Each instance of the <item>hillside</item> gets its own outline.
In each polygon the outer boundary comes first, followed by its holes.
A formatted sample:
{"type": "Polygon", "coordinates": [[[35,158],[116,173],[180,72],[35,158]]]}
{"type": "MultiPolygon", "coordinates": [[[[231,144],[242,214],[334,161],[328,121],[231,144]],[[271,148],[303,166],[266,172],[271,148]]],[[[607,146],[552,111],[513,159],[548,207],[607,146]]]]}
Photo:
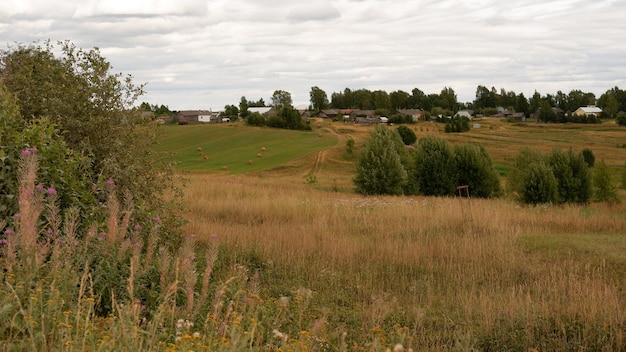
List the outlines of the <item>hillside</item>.
{"type": "MultiPolygon", "coordinates": [[[[372,126],[358,125],[318,119],[312,125],[314,131],[308,132],[252,127],[239,123],[214,125],[164,126],[164,135],[158,148],[163,155],[174,153],[168,157],[178,162],[177,169],[198,172],[240,174],[244,173],[261,177],[279,178],[289,182],[310,182],[320,189],[349,191],[353,189],[354,165],[360,148],[369,136],[372,126]],[[346,141],[349,137],[355,140],[354,152],[349,155],[346,150],[346,141]]],[[[443,133],[444,125],[430,122],[408,125],[419,138],[431,134],[438,135],[452,143],[479,143],[486,148],[501,176],[506,176],[511,160],[522,147],[538,149],[545,153],[557,148],[564,150],[571,148],[577,152],[589,147],[594,153],[597,161],[602,160],[611,168],[616,183],[626,160],[626,127],[619,127],[612,120],[596,125],[566,124],[515,124],[492,118],[484,118],[473,122],[481,126],[464,133],[443,133]]]]}

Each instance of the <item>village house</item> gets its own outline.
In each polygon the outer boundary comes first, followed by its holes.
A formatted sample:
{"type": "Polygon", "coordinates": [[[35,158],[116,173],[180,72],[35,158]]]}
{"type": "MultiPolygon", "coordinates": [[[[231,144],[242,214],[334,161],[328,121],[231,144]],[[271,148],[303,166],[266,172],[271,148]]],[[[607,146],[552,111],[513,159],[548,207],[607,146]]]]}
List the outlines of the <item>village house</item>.
{"type": "Polygon", "coordinates": [[[399,114],[411,116],[413,122],[416,122],[422,119],[422,111],[418,109],[399,109],[401,110],[397,110],[397,111],[399,114]]]}
{"type": "Polygon", "coordinates": [[[213,123],[224,122],[220,112],[216,112],[204,110],[183,110],[185,111],[180,111],[174,116],[174,120],[179,124],[185,124],[208,123],[213,123]]]}
{"type": "Polygon", "coordinates": [[[576,110],[573,113],[574,116],[588,116],[592,115],[596,117],[596,118],[600,118],[603,110],[596,106],[592,105],[589,105],[585,107],[580,107],[576,110]]]}

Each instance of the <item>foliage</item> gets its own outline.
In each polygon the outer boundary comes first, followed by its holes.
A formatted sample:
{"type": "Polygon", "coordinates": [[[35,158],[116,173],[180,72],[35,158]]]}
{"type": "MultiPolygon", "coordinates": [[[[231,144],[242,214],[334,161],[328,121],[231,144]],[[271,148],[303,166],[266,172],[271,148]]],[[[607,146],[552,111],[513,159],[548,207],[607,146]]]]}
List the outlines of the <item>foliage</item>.
{"type": "Polygon", "coordinates": [[[349,155],[353,154],[353,151],[355,143],[354,139],[350,138],[349,137],[346,141],[346,151],[349,155]]]}
{"type": "Polygon", "coordinates": [[[249,114],[246,119],[246,123],[249,125],[254,126],[263,126],[267,123],[266,122],[265,118],[259,113],[258,112],[254,112],[254,113],[249,114]]]}
{"type": "Polygon", "coordinates": [[[417,138],[413,130],[405,126],[399,126],[396,130],[405,145],[411,145],[417,142],[417,138]]]}
{"type": "Polygon", "coordinates": [[[599,202],[618,203],[620,200],[619,196],[617,192],[617,186],[613,182],[610,170],[603,160],[601,160],[594,169],[593,177],[594,195],[595,200],[599,202]]]}
{"type": "Polygon", "coordinates": [[[626,126],[626,113],[624,112],[622,112],[617,115],[616,122],[619,126],[626,126]]]}
{"type": "Polygon", "coordinates": [[[161,104],[160,106],[156,104],[153,105],[146,102],[142,102],[139,107],[140,110],[153,113],[155,118],[166,116],[172,116],[175,114],[169,109],[170,108],[166,105],[161,104]]]}
{"type": "Polygon", "coordinates": [[[385,194],[398,195],[403,194],[408,184],[408,177],[407,166],[408,154],[398,134],[388,128],[384,125],[377,125],[370,137],[361,150],[358,161],[356,175],[354,182],[358,193],[367,194],[385,194]]]}
{"type": "Polygon", "coordinates": [[[469,124],[469,120],[468,118],[464,116],[456,115],[446,121],[445,130],[445,132],[449,133],[452,132],[466,132],[470,130],[469,124]]]}
{"type": "Polygon", "coordinates": [[[454,147],[454,153],[456,172],[458,176],[457,185],[468,185],[471,197],[489,198],[498,196],[501,191],[499,178],[498,174],[494,168],[490,157],[483,147],[475,144],[462,144],[454,147]]]}
{"type": "Polygon", "coordinates": [[[132,107],[135,101],[143,92],[143,86],[134,86],[131,76],[110,73],[111,65],[100,54],[98,49],[85,50],[77,48],[69,42],[61,42],[58,49],[48,42],[46,44],[19,45],[0,54],[0,79],[14,98],[20,113],[14,115],[9,129],[3,129],[3,135],[15,133],[25,139],[24,131],[31,130],[31,140],[22,139],[14,147],[23,147],[27,141],[45,153],[54,153],[54,157],[46,154],[46,162],[55,163],[50,172],[55,174],[49,181],[60,182],[54,186],[65,187],[64,197],[73,198],[72,205],[79,205],[84,214],[94,213],[90,210],[105,201],[101,194],[93,191],[107,180],[114,180],[117,186],[129,192],[136,207],[133,217],[146,221],[156,213],[161,213],[169,225],[179,221],[169,215],[169,207],[175,203],[175,198],[166,203],[162,197],[166,192],[175,191],[169,166],[155,161],[152,147],[157,141],[158,126],[147,123],[140,110],[132,107]],[[58,166],[68,166],[66,171],[58,166]],[[60,159],[65,157],[69,158],[67,162],[60,159]],[[34,134],[39,134],[36,141],[34,134]]]}
{"type": "Polygon", "coordinates": [[[311,106],[314,111],[318,111],[327,108],[329,104],[328,98],[326,92],[315,85],[314,87],[311,87],[310,96],[310,100],[311,106]]]}
{"type": "Polygon", "coordinates": [[[283,108],[284,107],[292,107],[293,102],[292,99],[291,93],[288,92],[283,90],[275,90],[273,94],[271,99],[272,101],[272,106],[279,110],[283,108]]]}
{"type": "Polygon", "coordinates": [[[420,194],[432,196],[446,196],[454,194],[457,186],[457,178],[454,155],[452,150],[447,141],[435,136],[427,136],[419,140],[415,153],[415,174],[417,187],[420,194]]]}
{"type": "Polygon", "coordinates": [[[529,204],[552,203],[557,201],[558,193],[557,182],[549,165],[545,162],[541,152],[527,148],[523,148],[516,156],[512,164],[507,183],[510,190],[521,203],[529,204]]]}
{"type": "Polygon", "coordinates": [[[591,200],[592,192],[592,180],[591,173],[588,168],[582,154],[575,154],[571,149],[567,152],[562,152],[559,150],[554,150],[547,157],[549,165],[556,180],[558,188],[558,202],[563,203],[587,203],[591,200]]]}
{"type": "Polygon", "coordinates": [[[520,186],[521,191],[519,194],[519,199],[522,203],[535,205],[545,203],[554,203],[558,198],[558,188],[556,180],[549,166],[542,162],[534,162],[527,166],[523,173],[522,183],[520,186]]]}
{"type": "Polygon", "coordinates": [[[595,156],[592,150],[588,148],[584,148],[581,152],[581,154],[585,162],[589,168],[593,167],[595,163],[595,156]]]}
{"type": "Polygon", "coordinates": [[[233,105],[226,105],[224,108],[224,115],[231,118],[237,118],[239,114],[239,109],[237,106],[233,105]]]}

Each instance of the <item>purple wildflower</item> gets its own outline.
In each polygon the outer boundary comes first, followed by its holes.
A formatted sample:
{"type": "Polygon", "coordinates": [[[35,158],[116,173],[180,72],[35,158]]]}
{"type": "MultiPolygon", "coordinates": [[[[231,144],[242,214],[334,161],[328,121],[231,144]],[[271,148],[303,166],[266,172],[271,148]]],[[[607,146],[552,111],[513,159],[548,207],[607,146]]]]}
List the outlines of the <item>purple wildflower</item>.
{"type": "Polygon", "coordinates": [[[30,149],[31,153],[35,153],[38,152],[38,148],[37,147],[33,147],[31,148],[30,149]]]}
{"type": "Polygon", "coordinates": [[[40,191],[44,189],[44,188],[43,184],[37,184],[35,188],[38,190],[40,190],[40,191]]]}
{"type": "Polygon", "coordinates": [[[53,188],[48,188],[47,193],[49,195],[56,195],[57,193],[57,191],[53,188]]]}
{"type": "Polygon", "coordinates": [[[106,237],[107,233],[106,235],[106,232],[103,231],[99,233],[99,236],[102,237],[106,237]]]}
{"type": "Polygon", "coordinates": [[[14,231],[11,229],[5,229],[3,233],[8,236],[14,234],[14,231]]]}
{"type": "Polygon", "coordinates": [[[21,155],[23,156],[27,156],[31,155],[31,150],[27,149],[23,150],[22,149],[21,155]]]}
{"type": "Polygon", "coordinates": [[[160,223],[161,221],[160,217],[157,216],[152,219],[157,223],[160,223]]]}
{"type": "Polygon", "coordinates": [[[210,237],[212,239],[217,239],[218,237],[218,235],[216,234],[211,234],[210,237]]]}
{"type": "Polygon", "coordinates": [[[113,186],[115,185],[115,181],[111,179],[108,179],[106,182],[107,185],[109,186],[113,186]]]}
{"type": "Polygon", "coordinates": [[[142,230],[142,226],[138,224],[133,227],[134,231],[140,231],[142,230]]]}
{"type": "Polygon", "coordinates": [[[20,218],[20,213],[15,213],[13,216],[13,218],[20,218]]]}
{"type": "Polygon", "coordinates": [[[0,239],[0,245],[4,245],[8,244],[8,240],[6,239],[0,239]]]}

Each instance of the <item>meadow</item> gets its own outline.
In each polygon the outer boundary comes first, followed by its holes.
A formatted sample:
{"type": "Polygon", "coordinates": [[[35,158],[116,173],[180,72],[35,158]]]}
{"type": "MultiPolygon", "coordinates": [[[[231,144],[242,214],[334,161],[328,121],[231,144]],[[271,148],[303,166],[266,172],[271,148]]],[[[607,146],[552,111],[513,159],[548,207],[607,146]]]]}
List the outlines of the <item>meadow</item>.
{"type": "MultiPolygon", "coordinates": [[[[101,232],[94,227],[78,233],[79,214],[73,209],[58,209],[56,191],[36,183],[38,166],[36,150],[23,150],[20,165],[19,211],[6,231],[0,259],[3,269],[0,279],[0,350],[88,351],[455,351],[626,351],[626,194],[621,190],[622,203],[608,204],[522,206],[507,196],[497,199],[371,196],[355,195],[352,180],[357,154],[373,128],[318,120],[308,132],[252,128],[239,124],[200,126],[162,126],[161,157],[178,158],[185,204],[177,215],[186,221],[177,251],[170,252],[158,247],[161,218],[155,216],[149,229],[130,223],[133,204],[117,193],[114,181],[106,183],[108,221],[101,232]],[[345,148],[348,138],[356,142],[352,154],[345,148]]],[[[548,151],[554,148],[592,149],[597,160],[605,160],[618,181],[626,159],[626,130],[609,122],[599,125],[520,125],[484,118],[480,128],[461,134],[445,134],[441,124],[421,123],[410,126],[419,137],[435,133],[454,143],[477,142],[486,146],[504,179],[511,159],[523,145],[548,151]]]]}
{"type": "MultiPolygon", "coordinates": [[[[313,130],[335,134],[340,139],[336,147],[312,153],[274,168],[238,175],[187,173],[188,233],[219,233],[225,256],[259,274],[265,296],[273,297],[287,296],[299,288],[311,290],[312,297],[307,313],[311,322],[323,318],[328,340],[339,341],[343,335],[354,346],[377,350],[399,343],[417,350],[623,350],[626,343],[626,296],[623,289],[626,269],[626,209],[623,204],[602,204],[525,207],[506,198],[486,200],[476,199],[409,197],[366,197],[354,194],[351,180],[358,147],[366,140],[372,127],[319,121],[313,130]],[[346,138],[354,138],[357,147],[353,154],[346,153],[346,138]]],[[[601,125],[518,125],[485,118],[479,128],[463,134],[445,134],[440,124],[422,123],[410,127],[420,136],[437,134],[454,143],[482,143],[504,175],[517,150],[525,146],[548,152],[554,148],[580,150],[590,147],[598,160],[604,160],[614,172],[616,183],[626,160],[626,130],[609,122],[601,125]]]]}

